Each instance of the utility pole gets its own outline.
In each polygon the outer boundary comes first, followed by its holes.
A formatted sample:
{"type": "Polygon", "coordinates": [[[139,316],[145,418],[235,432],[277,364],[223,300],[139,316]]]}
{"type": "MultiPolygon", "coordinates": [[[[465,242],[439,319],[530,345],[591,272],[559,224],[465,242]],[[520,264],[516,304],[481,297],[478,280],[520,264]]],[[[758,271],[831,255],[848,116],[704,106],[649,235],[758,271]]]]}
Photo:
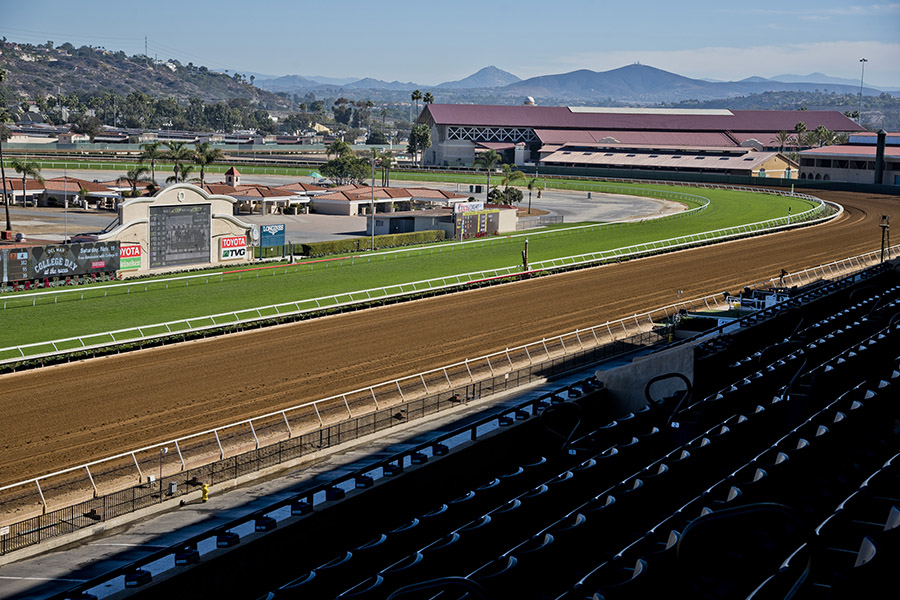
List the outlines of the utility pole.
{"type": "Polygon", "coordinates": [[[865,58],[861,58],[859,62],[862,64],[859,98],[857,115],[857,124],[861,123],[861,107],[863,91],[863,87],[864,73],[865,63],[869,61],[865,58]]]}

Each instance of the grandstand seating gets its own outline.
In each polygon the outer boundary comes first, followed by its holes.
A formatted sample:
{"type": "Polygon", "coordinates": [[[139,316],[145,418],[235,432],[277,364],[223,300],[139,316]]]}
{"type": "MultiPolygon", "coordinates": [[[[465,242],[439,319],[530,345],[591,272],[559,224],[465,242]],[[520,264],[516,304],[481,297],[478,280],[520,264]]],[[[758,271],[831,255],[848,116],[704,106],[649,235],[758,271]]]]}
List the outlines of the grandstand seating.
{"type": "MultiPolygon", "coordinates": [[[[471,444],[462,455],[435,456],[428,465],[303,517],[295,531],[304,531],[304,523],[353,521],[352,533],[341,532],[281,564],[268,598],[532,598],[564,600],[666,597],[781,599],[876,598],[895,591],[891,570],[900,551],[900,403],[900,275],[888,264],[856,277],[793,291],[788,301],[757,313],[750,325],[703,342],[696,348],[693,387],[664,399],[650,399],[643,409],[621,415],[593,378],[555,394],[556,399],[541,406],[541,417],[505,425],[491,439],[471,444]]],[[[293,533],[279,527],[277,543],[260,550],[270,556],[287,551],[293,533]]]]}

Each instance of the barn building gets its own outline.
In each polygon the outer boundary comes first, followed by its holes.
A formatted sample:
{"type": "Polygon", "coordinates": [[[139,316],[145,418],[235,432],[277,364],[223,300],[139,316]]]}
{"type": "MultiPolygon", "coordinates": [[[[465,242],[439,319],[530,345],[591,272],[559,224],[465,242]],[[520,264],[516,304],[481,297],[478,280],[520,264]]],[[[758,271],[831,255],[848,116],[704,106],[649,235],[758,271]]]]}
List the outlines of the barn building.
{"type": "Polygon", "coordinates": [[[777,139],[779,131],[792,132],[801,121],[809,131],[821,125],[832,131],[851,133],[864,131],[862,127],[838,111],[773,111],[704,109],[569,107],[541,107],[528,103],[520,106],[429,104],[422,111],[418,121],[430,126],[432,147],[425,152],[425,164],[444,166],[471,166],[478,153],[492,149],[502,154],[504,162],[525,165],[540,160],[542,151],[556,150],[566,144],[620,144],[628,146],[679,146],[683,148],[754,148],[758,150],[779,150],[777,139]]]}

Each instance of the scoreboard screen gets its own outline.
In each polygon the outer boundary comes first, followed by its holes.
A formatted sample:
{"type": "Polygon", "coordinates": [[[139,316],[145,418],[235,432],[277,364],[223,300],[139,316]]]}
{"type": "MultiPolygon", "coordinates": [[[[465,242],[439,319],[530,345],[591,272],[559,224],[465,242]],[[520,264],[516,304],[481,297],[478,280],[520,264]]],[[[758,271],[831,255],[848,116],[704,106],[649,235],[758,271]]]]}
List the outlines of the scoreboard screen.
{"type": "Polygon", "coordinates": [[[211,262],[211,216],[209,204],[197,205],[150,206],[150,268],[157,268],[211,262]]]}

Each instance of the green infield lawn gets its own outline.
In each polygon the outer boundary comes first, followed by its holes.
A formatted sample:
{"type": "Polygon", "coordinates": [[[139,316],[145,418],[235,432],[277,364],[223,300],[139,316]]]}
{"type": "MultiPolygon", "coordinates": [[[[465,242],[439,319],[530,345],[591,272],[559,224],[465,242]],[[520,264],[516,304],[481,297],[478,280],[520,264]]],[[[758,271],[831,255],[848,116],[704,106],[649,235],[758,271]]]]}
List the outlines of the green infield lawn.
{"type": "Polygon", "coordinates": [[[45,341],[264,306],[458,274],[519,265],[525,237],[529,239],[529,262],[585,254],[787,216],[789,206],[794,216],[813,207],[812,203],[801,199],[734,191],[690,188],[679,186],[652,186],[640,185],[640,189],[655,189],[696,194],[709,198],[711,202],[707,209],[685,216],[600,229],[532,231],[514,236],[492,238],[481,243],[457,245],[446,242],[405,251],[365,254],[347,260],[297,264],[286,269],[274,269],[229,276],[169,283],[164,285],[147,280],[147,292],[141,287],[127,293],[124,288],[110,289],[104,298],[102,286],[84,287],[84,300],[77,294],[45,297],[33,307],[27,294],[7,294],[1,297],[10,307],[0,311],[0,347],[45,341]]]}

